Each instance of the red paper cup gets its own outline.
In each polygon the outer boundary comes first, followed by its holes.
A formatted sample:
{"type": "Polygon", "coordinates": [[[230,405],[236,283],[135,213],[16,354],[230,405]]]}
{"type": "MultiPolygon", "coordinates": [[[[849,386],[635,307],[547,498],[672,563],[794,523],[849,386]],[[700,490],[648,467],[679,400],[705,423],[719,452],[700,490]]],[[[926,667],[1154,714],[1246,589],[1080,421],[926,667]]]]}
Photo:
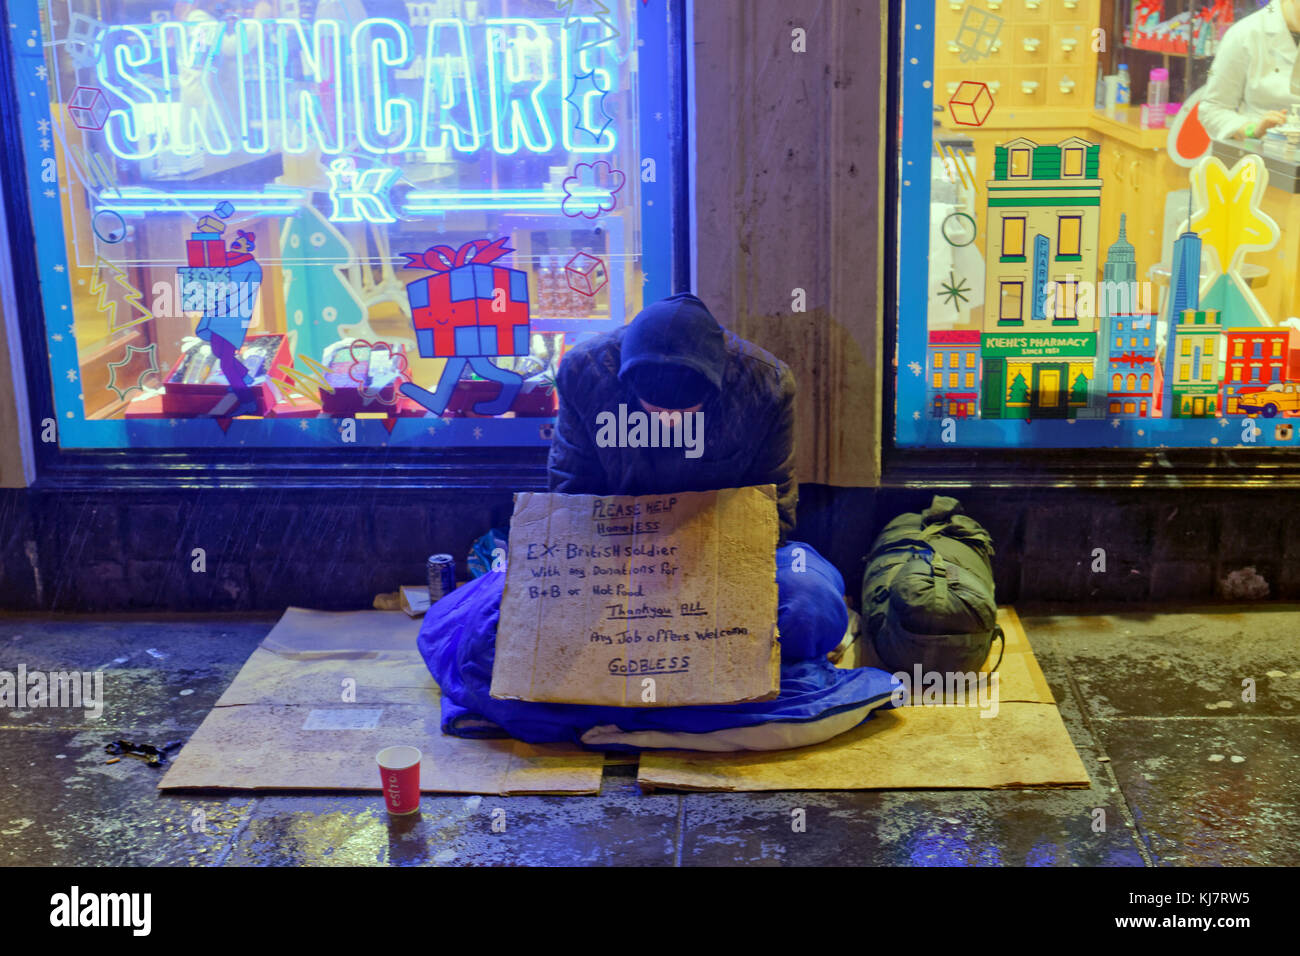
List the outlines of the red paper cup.
{"type": "Polygon", "coordinates": [[[415,747],[399,745],[387,747],[379,752],[376,759],[380,769],[381,785],[387,808],[391,815],[404,815],[416,812],[420,804],[420,765],[422,757],[421,751],[415,747]]]}

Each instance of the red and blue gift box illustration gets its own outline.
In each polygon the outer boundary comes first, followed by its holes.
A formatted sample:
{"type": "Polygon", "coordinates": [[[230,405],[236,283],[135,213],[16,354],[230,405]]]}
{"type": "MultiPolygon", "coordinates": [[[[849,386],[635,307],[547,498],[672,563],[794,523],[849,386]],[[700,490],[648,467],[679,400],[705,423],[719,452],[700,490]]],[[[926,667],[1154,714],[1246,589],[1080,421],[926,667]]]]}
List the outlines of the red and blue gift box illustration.
{"type": "Polygon", "coordinates": [[[433,273],[406,285],[420,356],[448,359],[433,393],[409,382],[402,385],[402,393],[440,416],[444,411],[467,363],[482,378],[501,384],[496,400],[480,402],[473,408],[479,415],[497,415],[509,410],[524,381],[517,373],[496,367],[489,359],[501,356],[523,356],[529,353],[529,307],[526,272],[502,266],[496,261],[512,250],[506,247],[506,236],[495,240],[475,239],[457,249],[444,245],[433,246],[422,253],[406,253],[406,268],[426,269],[433,273]]]}
{"type": "Polygon", "coordinates": [[[468,242],[457,251],[448,246],[435,246],[423,253],[407,253],[408,267],[433,270],[434,274],[407,285],[420,356],[448,358],[459,357],[518,356],[529,354],[529,308],[526,273],[496,264],[496,260],[508,252],[504,237],[491,242],[485,239],[468,242]]]}

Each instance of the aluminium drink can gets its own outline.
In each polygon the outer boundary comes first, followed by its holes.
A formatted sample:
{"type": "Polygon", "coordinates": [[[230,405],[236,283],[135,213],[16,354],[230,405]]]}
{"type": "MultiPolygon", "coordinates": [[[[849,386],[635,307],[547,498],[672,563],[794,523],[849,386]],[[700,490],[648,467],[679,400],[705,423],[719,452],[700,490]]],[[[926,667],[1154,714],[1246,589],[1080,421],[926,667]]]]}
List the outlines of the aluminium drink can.
{"type": "Polygon", "coordinates": [[[455,589],[455,567],[453,555],[448,554],[434,554],[427,559],[428,590],[431,603],[435,603],[455,589]]]}

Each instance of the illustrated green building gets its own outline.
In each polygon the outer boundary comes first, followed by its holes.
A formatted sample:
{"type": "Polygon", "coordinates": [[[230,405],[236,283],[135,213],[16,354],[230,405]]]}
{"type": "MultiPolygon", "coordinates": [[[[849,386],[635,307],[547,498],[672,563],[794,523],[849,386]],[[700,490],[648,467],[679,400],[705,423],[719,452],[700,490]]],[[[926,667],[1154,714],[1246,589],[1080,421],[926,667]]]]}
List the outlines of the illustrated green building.
{"type": "Polygon", "coordinates": [[[1097,360],[1097,311],[1094,293],[1097,273],[1100,211],[1099,146],[1075,136],[1053,145],[1042,145],[1023,137],[995,147],[993,178],[987,182],[986,279],[984,314],[981,331],[982,378],[980,412],[982,418],[1071,418],[1089,407],[1097,360]]]}
{"type": "Polygon", "coordinates": [[[1172,392],[1172,417],[1213,417],[1219,412],[1221,377],[1220,349],[1222,326],[1218,310],[1187,310],[1181,311],[1167,347],[1171,350],[1172,392]]]}

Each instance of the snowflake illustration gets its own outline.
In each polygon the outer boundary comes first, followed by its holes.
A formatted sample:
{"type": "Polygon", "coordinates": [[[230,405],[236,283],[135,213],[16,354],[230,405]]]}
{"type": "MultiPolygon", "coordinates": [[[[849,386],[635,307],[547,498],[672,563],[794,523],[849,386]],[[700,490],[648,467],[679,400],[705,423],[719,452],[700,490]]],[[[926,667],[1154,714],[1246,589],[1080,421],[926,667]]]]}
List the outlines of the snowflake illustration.
{"type": "Polygon", "coordinates": [[[1119,419],[1112,419],[1110,423],[1113,428],[1118,428],[1121,423],[1119,419]]]}
{"type": "Polygon", "coordinates": [[[66,377],[69,382],[74,382],[78,379],[78,375],[75,369],[69,369],[66,373],[66,377]]]}
{"type": "Polygon", "coordinates": [[[920,376],[922,373],[922,367],[919,362],[914,361],[908,364],[909,370],[916,376],[920,376]]]}
{"type": "Polygon", "coordinates": [[[52,145],[50,140],[47,137],[40,139],[39,144],[40,148],[44,151],[49,151],[52,145]]]}
{"type": "Polygon", "coordinates": [[[43,118],[37,121],[38,130],[42,135],[49,134],[51,127],[51,122],[47,119],[43,118]]]}
{"type": "Polygon", "coordinates": [[[63,264],[54,264],[54,271],[61,273],[65,271],[65,268],[63,264]]]}
{"type": "MultiPolygon", "coordinates": [[[[57,198],[57,195],[53,189],[45,189],[44,194],[45,198],[53,199],[57,198]]],[[[56,268],[57,271],[63,271],[57,267],[56,268]]]]}
{"type": "Polygon", "coordinates": [[[38,79],[42,80],[46,80],[48,76],[47,68],[43,64],[36,66],[35,73],[38,79]]]}
{"type": "Polygon", "coordinates": [[[956,311],[960,315],[961,304],[968,301],[967,293],[971,290],[964,278],[958,279],[951,270],[949,280],[941,284],[942,291],[939,296],[955,307],[956,311]]]}
{"type": "Polygon", "coordinates": [[[64,338],[61,333],[54,333],[51,337],[53,341],[57,342],[61,342],[64,338]]]}
{"type": "Polygon", "coordinates": [[[919,420],[921,417],[921,412],[918,410],[912,413],[913,420],[919,420]]]}
{"type": "Polygon", "coordinates": [[[481,439],[483,433],[481,427],[474,427],[473,434],[476,440],[481,439]]]}
{"type": "Polygon", "coordinates": [[[1226,427],[1228,424],[1228,420],[1225,418],[1220,418],[1219,423],[1220,427],[1226,427]]]}
{"type": "Polygon", "coordinates": [[[309,427],[308,420],[306,419],[302,419],[299,426],[301,430],[306,431],[309,427]]]}

